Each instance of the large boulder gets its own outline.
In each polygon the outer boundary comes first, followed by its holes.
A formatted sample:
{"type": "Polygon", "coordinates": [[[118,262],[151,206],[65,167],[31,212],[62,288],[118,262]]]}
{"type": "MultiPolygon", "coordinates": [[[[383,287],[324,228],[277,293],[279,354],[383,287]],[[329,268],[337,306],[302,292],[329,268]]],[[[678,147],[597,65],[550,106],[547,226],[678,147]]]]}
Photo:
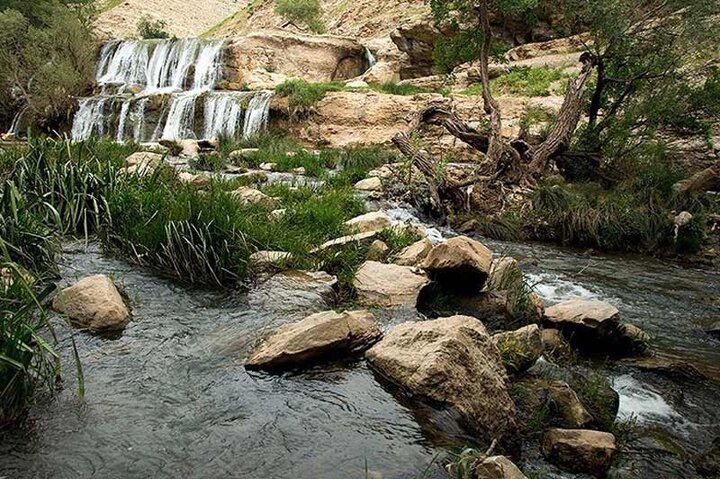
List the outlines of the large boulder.
{"type": "Polygon", "coordinates": [[[464,236],[459,236],[437,245],[432,249],[421,265],[429,274],[431,278],[450,290],[468,293],[474,293],[480,291],[484,285],[490,271],[492,263],[492,252],[480,242],[464,236]]]}
{"type": "Polygon", "coordinates": [[[130,313],[121,296],[111,279],[104,275],[95,275],[83,279],[71,286],[64,289],[54,297],[52,304],[53,310],[66,315],[77,325],[96,331],[105,331],[122,329],[128,322],[130,313]]]}
{"type": "Polygon", "coordinates": [[[363,233],[365,232],[382,230],[391,226],[391,221],[387,214],[381,211],[376,212],[371,212],[351,219],[345,222],[345,225],[358,233],[363,233]]]}
{"type": "Polygon", "coordinates": [[[263,343],[245,365],[249,369],[275,370],[288,367],[295,367],[318,360],[323,357],[356,353],[364,351],[381,337],[381,333],[377,327],[373,315],[367,311],[347,311],[340,313],[333,311],[326,311],[309,316],[298,322],[282,326],[265,339],[263,343]]]}
{"type": "Polygon", "coordinates": [[[435,43],[441,35],[440,31],[430,19],[426,18],[415,18],[406,21],[399,25],[390,35],[392,40],[400,51],[407,54],[409,61],[402,66],[400,73],[402,79],[421,77],[432,75],[433,71],[433,55],[435,43]]]}
{"type": "Polygon", "coordinates": [[[325,82],[335,80],[345,80],[359,76],[366,70],[368,65],[364,47],[354,39],[325,35],[321,36],[280,31],[263,31],[232,39],[227,48],[227,73],[226,78],[230,83],[245,84],[257,81],[258,69],[277,75],[302,78],[310,82],[325,82]]]}
{"type": "Polygon", "coordinates": [[[357,292],[359,303],[368,306],[379,306],[386,307],[402,305],[416,305],[419,293],[430,281],[423,272],[411,267],[380,263],[375,261],[367,261],[359,268],[353,281],[353,285],[357,292]]]}
{"type": "Polygon", "coordinates": [[[505,456],[491,456],[474,465],[474,472],[473,479],[528,479],[517,466],[505,456]]]}
{"type": "Polygon", "coordinates": [[[590,330],[595,330],[607,328],[610,323],[616,323],[619,319],[619,310],[613,306],[605,302],[596,300],[572,299],[560,303],[546,309],[545,316],[547,321],[560,328],[566,328],[590,330]]]}
{"type": "Polygon", "coordinates": [[[617,308],[605,302],[596,300],[572,299],[557,304],[545,310],[545,319],[549,326],[561,330],[570,340],[573,345],[585,352],[592,354],[606,354],[614,356],[632,356],[644,353],[648,348],[649,336],[636,326],[619,322],[620,314],[617,308]]]}
{"type": "Polygon", "coordinates": [[[408,322],[396,326],[378,343],[366,352],[366,357],[374,369],[391,382],[418,396],[454,409],[472,431],[485,438],[503,438],[515,429],[515,409],[507,388],[508,380],[505,369],[486,329],[479,320],[466,316],[454,316],[430,321],[408,322]]]}
{"type": "Polygon", "coordinates": [[[521,422],[531,429],[529,433],[549,426],[574,429],[585,428],[594,423],[594,418],[587,410],[574,390],[566,383],[560,380],[552,380],[529,377],[525,377],[513,384],[513,395],[521,422]]]}
{"type": "Polygon", "coordinates": [[[427,238],[423,238],[423,239],[405,248],[396,255],[395,254],[394,263],[405,266],[418,266],[427,256],[433,248],[432,242],[427,238]]]}
{"type": "Polygon", "coordinates": [[[543,455],[551,462],[564,469],[574,472],[582,472],[599,475],[603,474],[609,467],[617,449],[615,438],[611,433],[590,430],[568,429],[549,429],[542,435],[541,448],[543,455]]]}
{"type": "Polygon", "coordinates": [[[544,349],[540,328],[537,325],[533,324],[514,331],[499,333],[492,336],[492,340],[496,347],[509,373],[518,373],[528,369],[542,356],[544,349]]]}

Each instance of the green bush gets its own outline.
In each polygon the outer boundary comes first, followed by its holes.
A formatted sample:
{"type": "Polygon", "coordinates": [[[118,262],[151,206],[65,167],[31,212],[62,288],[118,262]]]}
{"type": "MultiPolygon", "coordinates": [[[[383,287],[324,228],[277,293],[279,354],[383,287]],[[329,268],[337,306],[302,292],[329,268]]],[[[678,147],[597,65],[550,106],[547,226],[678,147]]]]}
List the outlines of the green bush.
{"type": "Polygon", "coordinates": [[[276,0],[276,13],[286,19],[297,23],[306,25],[310,30],[316,33],[324,33],[325,27],[321,18],[322,12],[319,0],[276,0]]]}
{"type": "Polygon", "coordinates": [[[165,39],[170,38],[170,34],[166,31],[167,23],[165,20],[159,19],[153,20],[149,15],[145,15],[140,18],[137,27],[138,35],[143,39],[165,39]]]}
{"type": "MultiPolygon", "coordinates": [[[[22,7],[21,11],[10,9],[0,10],[0,124],[8,127],[16,113],[23,111],[21,127],[23,131],[30,127],[42,131],[61,130],[71,117],[75,107],[75,97],[86,95],[95,75],[97,44],[90,20],[83,9],[67,6],[60,2],[41,2],[22,2],[32,4],[32,8],[22,7]]],[[[9,7],[22,6],[17,2],[13,2],[9,7]]]]}
{"type": "Polygon", "coordinates": [[[301,79],[294,80],[288,80],[277,86],[275,91],[277,95],[288,98],[289,107],[297,112],[303,112],[315,106],[319,101],[323,99],[326,93],[331,92],[344,90],[345,84],[337,82],[315,83],[311,83],[301,79]]]}

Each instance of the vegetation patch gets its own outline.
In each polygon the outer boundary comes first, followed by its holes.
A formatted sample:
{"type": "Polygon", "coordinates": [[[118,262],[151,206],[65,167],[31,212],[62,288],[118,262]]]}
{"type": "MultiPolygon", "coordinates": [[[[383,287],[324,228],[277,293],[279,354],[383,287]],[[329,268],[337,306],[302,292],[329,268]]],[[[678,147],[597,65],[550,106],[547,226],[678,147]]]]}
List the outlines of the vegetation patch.
{"type": "Polygon", "coordinates": [[[289,108],[297,112],[304,112],[314,107],[317,103],[323,99],[328,92],[341,91],[345,89],[345,84],[337,82],[313,83],[300,79],[288,80],[277,86],[275,91],[277,95],[288,98],[288,104],[289,108]]]}
{"type": "Polygon", "coordinates": [[[316,33],[324,33],[326,29],[321,17],[322,11],[319,0],[275,0],[276,5],[275,9],[277,14],[288,20],[307,27],[312,31],[316,33]]]}
{"type": "Polygon", "coordinates": [[[139,21],[137,26],[138,34],[142,39],[166,39],[170,38],[170,34],[166,31],[167,23],[164,19],[155,19],[145,14],[139,21]]]}

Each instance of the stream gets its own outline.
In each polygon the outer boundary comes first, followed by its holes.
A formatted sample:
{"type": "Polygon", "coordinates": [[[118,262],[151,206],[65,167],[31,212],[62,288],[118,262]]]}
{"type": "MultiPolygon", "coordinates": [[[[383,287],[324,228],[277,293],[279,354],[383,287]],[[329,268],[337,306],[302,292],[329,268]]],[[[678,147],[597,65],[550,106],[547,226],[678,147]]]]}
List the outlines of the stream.
{"type": "MultiPolygon", "coordinates": [[[[242,363],[266,331],[327,307],[315,298],[290,294],[266,294],[263,301],[245,294],[184,287],[116,258],[105,256],[97,245],[67,244],[61,264],[62,286],[88,275],[102,273],[113,276],[129,296],[134,318],[120,337],[108,338],[77,331],[75,335],[85,375],[86,401],[80,405],[69,358],[65,358],[65,389],[55,398],[33,407],[23,429],[5,432],[0,442],[0,478],[256,478],[394,478],[445,477],[437,466],[422,474],[444,449],[452,421],[441,413],[418,409],[385,389],[362,360],[346,361],[280,376],[246,372],[242,363]],[[447,434],[435,434],[436,426],[447,434]]],[[[667,261],[635,256],[592,255],[555,246],[486,242],[497,253],[517,257],[548,304],[572,297],[600,298],[618,306],[624,319],[647,330],[660,354],[686,359],[711,379],[687,384],[621,363],[602,365],[621,396],[620,417],[634,418],[646,431],[623,451],[619,466],[625,477],[696,477],[693,468],[678,458],[677,451],[690,455],[704,450],[720,432],[720,344],[701,330],[720,315],[720,272],[683,267],[667,261]]],[[[383,329],[418,316],[413,309],[378,314],[383,329]]],[[[581,477],[551,469],[546,477],[581,477]]]]}

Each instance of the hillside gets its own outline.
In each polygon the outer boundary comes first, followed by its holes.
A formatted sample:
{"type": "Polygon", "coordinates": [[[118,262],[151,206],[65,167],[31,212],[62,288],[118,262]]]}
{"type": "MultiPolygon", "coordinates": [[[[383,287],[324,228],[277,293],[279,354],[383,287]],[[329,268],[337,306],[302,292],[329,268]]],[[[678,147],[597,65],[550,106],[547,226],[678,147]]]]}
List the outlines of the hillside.
{"type": "Polygon", "coordinates": [[[156,19],[161,19],[167,22],[169,33],[181,37],[198,36],[240,10],[246,7],[248,0],[107,0],[97,23],[98,29],[106,35],[117,38],[131,37],[135,34],[138,21],[144,14],[156,19]]]}

